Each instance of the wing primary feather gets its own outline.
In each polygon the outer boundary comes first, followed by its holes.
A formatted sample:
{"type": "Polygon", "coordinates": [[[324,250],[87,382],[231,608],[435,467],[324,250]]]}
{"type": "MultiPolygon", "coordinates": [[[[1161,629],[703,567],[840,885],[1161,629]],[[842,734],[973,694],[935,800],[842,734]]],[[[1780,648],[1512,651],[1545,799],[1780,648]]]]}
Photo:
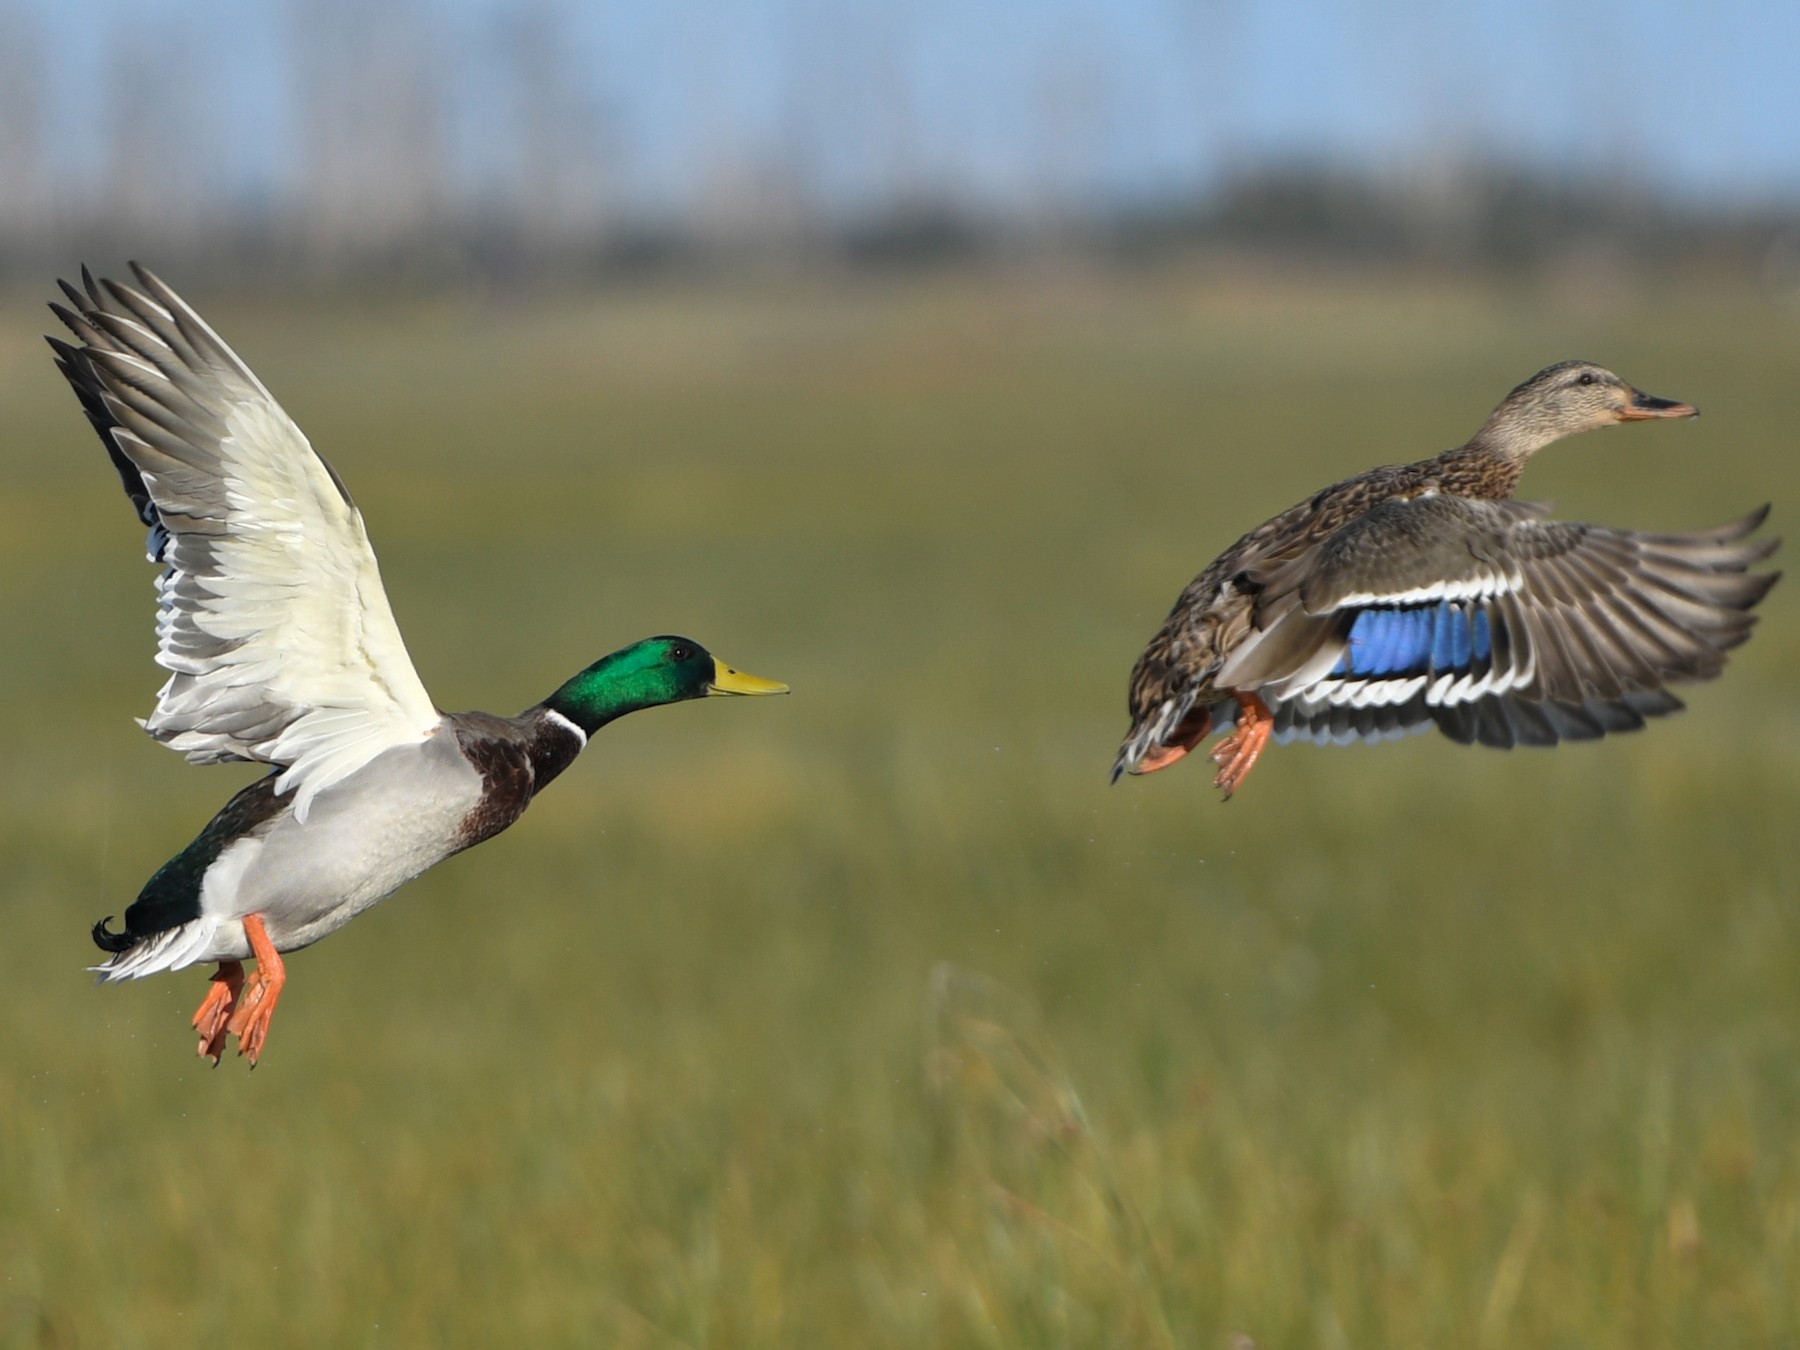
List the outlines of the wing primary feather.
{"type": "Polygon", "coordinates": [[[198,763],[245,757],[276,765],[302,819],[311,798],[392,745],[415,743],[434,733],[441,719],[412,667],[387,601],[362,522],[345,487],[246,365],[181,298],[145,268],[133,266],[139,287],[96,279],[84,266],[79,289],[65,280],[52,310],[77,341],[50,340],[58,364],[103,441],[129,498],[150,531],[150,553],[165,566],[158,580],[158,661],[171,671],[145,729],[198,763]]]}

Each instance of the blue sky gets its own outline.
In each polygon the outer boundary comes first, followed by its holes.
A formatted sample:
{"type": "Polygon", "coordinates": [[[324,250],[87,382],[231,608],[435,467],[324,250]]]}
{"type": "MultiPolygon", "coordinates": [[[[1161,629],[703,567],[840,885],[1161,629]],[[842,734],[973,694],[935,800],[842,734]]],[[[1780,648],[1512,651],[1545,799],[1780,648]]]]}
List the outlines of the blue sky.
{"type": "MultiPolygon", "coordinates": [[[[345,12],[410,14],[410,45],[437,95],[458,172],[478,179],[495,156],[508,111],[492,55],[511,15],[531,6],[549,15],[578,106],[598,119],[621,178],[640,202],[662,206],[690,199],[724,160],[756,166],[802,159],[820,194],[853,203],[905,179],[1001,206],[1055,191],[1083,201],[1188,197],[1227,168],[1277,154],[1396,171],[1485,150],[1576,173],[1626,171],[1678,196],[1728,201],[1800,197],[1800,3],[1754,0],[1696,6],[1664,0],[1579,6],[1536,0],[1450,4],[1200,0],[529,0],[374,0],[345,12]]],[[[75,183],[103,172],[107,126],[121,116],[119,89],[174,91],[202,111],[205,144],[191,147],[210,180],[252,198],[292,190],[297,122],[292,43],[308,17],[345,0],[0,0],[0,42],[34,36],[46,54],[48,142],[60,176],[75,183]]]]}

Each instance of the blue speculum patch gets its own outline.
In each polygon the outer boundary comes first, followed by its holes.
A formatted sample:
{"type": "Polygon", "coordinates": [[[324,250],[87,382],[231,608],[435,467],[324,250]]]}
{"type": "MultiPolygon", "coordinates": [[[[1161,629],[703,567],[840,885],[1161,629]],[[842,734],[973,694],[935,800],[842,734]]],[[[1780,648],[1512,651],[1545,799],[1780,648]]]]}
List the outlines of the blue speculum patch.
{"type": "Polygon", "coordinates": [[[1365,609],[1358,613],[1349,632],[1347,650],[1330,673],[1336,677],[1367,678],[1391,678],[1460,671],[1487,660],[1491,651],[1491,636],[1487,612],[1452,600],[1422,605],[1365,609]]]}

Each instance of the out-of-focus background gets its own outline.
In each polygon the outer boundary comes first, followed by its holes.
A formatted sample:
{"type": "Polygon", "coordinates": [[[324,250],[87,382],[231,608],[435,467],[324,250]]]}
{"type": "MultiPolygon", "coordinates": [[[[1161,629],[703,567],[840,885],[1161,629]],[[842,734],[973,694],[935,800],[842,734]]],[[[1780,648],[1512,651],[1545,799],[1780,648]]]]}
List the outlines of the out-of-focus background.
{"type": "Polygon", "coordinates": [[[194,277],[406,278],[428,286],[504,285],[553,274],[584,280],[756,262],[851,268],[1071,256],[1139,265],[1232,249],[1374,263],[1568,271],[1595,285],[1633,264],[1712,259],[1772,288],[1800,286],[1800,89],[1791,76],[1800,18],[1791,6],[1743,0],[1698,15],[1671,0],[1571,13],[1565,5],[1199,0],[763,0],[596,6],[572,0],[72,0],[6,0],[0,16],[0,262],[13,274],[84,253],[141,252],[194,277]]]}
{"type": "Polygon", "coordinates": [[[1800,944],[1792,844],[1800,746],[1794,604],[1777,587],[1755,638],[1680,717],[1608,742],[1502,756],[1425,737],[1380,747],[1274,749],[1228,807],[1200,764],[1107,788],[1131,660],[1187,578],[1242,530],[1337,477],[1453,444],[1539,365],[1578,354],[1706,410],[1699,423],[1619,429],[1547,452],[1524,485],[1568,515],[1648,528],[1699,528],[1772,499],[1779,532],[1800,502],[1800,11],[1783,4],[1630,6],[808,0],[603,6],[541,0],[269,4],[0,0],[0,739],[0,1346],[369,1345],[884,1346],[1768,1346],[1800,1341],[1800,944]],[[428,875],[330,941],[297,957],[262,1068],[204,1068],[187,1029],[202,972],[95,990],[87,931],[194,834],[250,768],[192,769],[136,731],[158,683],[142,535],[41,341],[54,276],[140,257],[196,302],[334,461],[362,504],[416,665],[443,706],[519,709],[595,656],[649,632],[684,631],[795,695],[656,711],[612,727],[516,830],[428,875]]]}

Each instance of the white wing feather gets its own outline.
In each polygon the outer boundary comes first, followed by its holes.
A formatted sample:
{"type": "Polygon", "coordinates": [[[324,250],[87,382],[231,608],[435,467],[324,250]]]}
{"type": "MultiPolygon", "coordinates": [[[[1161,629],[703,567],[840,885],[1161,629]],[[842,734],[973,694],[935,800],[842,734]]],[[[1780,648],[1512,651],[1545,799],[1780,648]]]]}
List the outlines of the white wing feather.
{"type": "Polygon", "coordinates": [[[200,763],[246,758],[282,767],[276,790],[295,792],[295,813],[303,821],[311,799],[391,746],[423,741],[441,718],[413,668],[389,605],[360,513],[299,429],[245,365],[177,295],[140,268],[144,291],[90,281],[80,316],[63,315],[84,345],[78,352],[106,417],[91,416],[136,469],[167,540],[159,550],[166,569],[159,581],[158,663],[172,672],[145,727],[157,739],[200,763]]]}

